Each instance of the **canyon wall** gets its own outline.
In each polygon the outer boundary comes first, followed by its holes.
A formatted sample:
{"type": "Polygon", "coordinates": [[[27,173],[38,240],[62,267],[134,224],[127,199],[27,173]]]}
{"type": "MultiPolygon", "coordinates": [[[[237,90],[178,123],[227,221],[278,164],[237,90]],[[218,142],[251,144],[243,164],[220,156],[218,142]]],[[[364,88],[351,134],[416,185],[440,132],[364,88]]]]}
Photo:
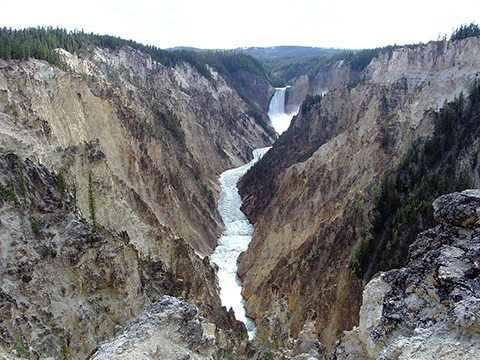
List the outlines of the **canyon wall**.
{"type": "Polygon", "coordinates": [[[286,113],[293,114],[297,112],[307,95],[325,94],[329,91],[341,86],[348,84],[355,80],[357,80],[366,75],[364,71],[353,71],[350,66],[349,63],[344,60],[340,60],[330,65],[322,66],[314,77],[310,77],[307,75],[303,75],[295,79],[287,90],[287,94],[285,108],[286,113]]]}
{"type": "Polygon", "coordinates": [[[470,38],[457,42],[434,42],[411,49],[407,48],[399,49],[373,60],[366,69],[367,78],[355,87],[338,84],[321,99],[312,98],[304,104],[288,132],[284,133],[262,160],[242,181],[240,190],[245,201],[243,208],[256,228],[248,250],[241,255],[238,273],[243,282],[247,313],[257,322],[259,340],[266,344],[281,344],[287,346],[292,337],[296,339],[305,324],[314,324],[319,339],[327,348],[331,348],[342,331],[350,329],[358,323],[362,289],[359,281],[347,266],[347,260],[352,248],[365,233],[375,196],[375,189],[386,169],[400,159],[415,138],[428,136],[433,130],[433,110],[438,110],[445,100],[451,101],[462,92],[467,93],[474,80],[480,76],[480,38],[470,38]]]}
{"type": "MultiPolygon", "coordinates": [[[[118,221],[126,230],[137,233],[133,237],[137,239],[147,232],[138,222],[148,225],[166,224],[179,236],[184,237],[201,255],[208,255],[213,249],[223,226],[215,208],[219,191],[216,177],[225,169],[245,163],[251,156],[252,149],[267,145],[268,137],[263,130],[247,112],[248,106],[217,72],[211,70],[214,81],[210,82],[189,65],[178,65],[174,70],[153,61],[149,56],[129,48],[124,48],[114,52],[97,48],[89,57],[82,59],[62,51],[63,58],[73,69],[68,74],[42,62],[33,60],[19,63],[2,63],[0,111],[13,116],[3,116],[4,126],[13,138],[31,146],[34,156],[57,171],[63,171],[71,184],[75,183],[78,191],[78,206],[84,213],[88,214],[85,197],[88,172],[92,173],[98,199],[97,216],[100,223],[115,226],[118,221]],[[99,155],[89,162],[95,166],[87,166],[75,156],[86,142],[99,155]],[[25,128],[34,130],[35,138],[19,133],[25,128]],[[119,189],[120,196],[114,200],[110,187],[119,189]],[[55,146],[67,151],[61,157],[55,146]],[[143,206],[150,211],[138,211],[143,206]],[[131,208],[138,210],[132,215],[131,208]]],[[[150,250],[147,241],[138,241],[139,250],[147,255],[150,250]]]]}
{"type": "Polygon", "coordinates": [[[226,169],[241,165],[251,159],[253,149],[270,145],[273,140],[254,118],[250,107],[219,73],[210,67],[211,80],[207,79],[188,63],[179,63],[173,69],[153,61],[149,55],[127,47],[114,50],[95,48],[80,57],[58,49],[69,70],[63,71],[39,60],[9,61],[0,60],[0,147],[2,158],[1,258],[2,341],[10,346],[26,347],[30,355],[36,357],[59,356],[65,346],[73,358],[82,358],[100,342],[120,333],[131,318],[138,315],[149,304],[165,294],[179,296],[198,306],[201,315],[214,319],[216,324],[230,332],[237,331],[230,339],[239,339],[243,328],[221,306],[214,266],[207,257],[213,250],[224,227],[216,208],[220,190],[217,176],[226,169]]]}

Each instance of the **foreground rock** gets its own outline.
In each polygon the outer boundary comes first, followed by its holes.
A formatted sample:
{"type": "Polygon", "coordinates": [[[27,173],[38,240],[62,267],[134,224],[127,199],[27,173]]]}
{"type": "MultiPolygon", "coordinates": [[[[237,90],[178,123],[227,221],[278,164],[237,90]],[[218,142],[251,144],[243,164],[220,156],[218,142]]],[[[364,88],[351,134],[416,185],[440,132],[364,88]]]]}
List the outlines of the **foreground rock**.
{"type": "Polygon", "coordinates": [[[343,337],[332,352],[332,359],[466,359],[480,358],[480,224],[479,220],[480,200],[480,190],[467,190],[461,193],[456,193],[440,197],[434,203],[435,217],[442,224],[419,235],[416,242],[410,246],[410,259],[408,265],[401,269],[379,274],[367,284],[363,296],[363,303],[360,313],[360,325],[353,330],[345,332],[343,337]]]}
{"type": "Polygon", "coordinates": [[[199,319],[196,307],[187,303],[183,299],[166,296],[151,305],[128,325],[120,336],[99,345],[87,359],[93,360],[110,359],[192,359],[212,359],[212,355],[218,350],[215,344],[214,330],[215,326],[204,319],[199,319]],[[204,333],[204,329],[210,329],[210,334],[204,333]]]}

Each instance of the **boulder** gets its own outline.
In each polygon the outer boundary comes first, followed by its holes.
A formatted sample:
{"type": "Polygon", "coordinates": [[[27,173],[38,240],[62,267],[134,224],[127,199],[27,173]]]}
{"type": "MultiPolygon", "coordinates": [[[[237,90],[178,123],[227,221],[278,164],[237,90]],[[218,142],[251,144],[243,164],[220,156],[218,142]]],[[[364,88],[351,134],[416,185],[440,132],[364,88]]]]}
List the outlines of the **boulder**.
{"type": "Polygon", "coordinates": [[[468,227],[469,228],[473,227],[479,218],[480,206],[480,190],[476,189],[469,190],[466,190],[460,193],[456,192],[451,194],[441,196],[433,202],[435,219],[439,222],[445,225],[452,226],[468,227]]]}

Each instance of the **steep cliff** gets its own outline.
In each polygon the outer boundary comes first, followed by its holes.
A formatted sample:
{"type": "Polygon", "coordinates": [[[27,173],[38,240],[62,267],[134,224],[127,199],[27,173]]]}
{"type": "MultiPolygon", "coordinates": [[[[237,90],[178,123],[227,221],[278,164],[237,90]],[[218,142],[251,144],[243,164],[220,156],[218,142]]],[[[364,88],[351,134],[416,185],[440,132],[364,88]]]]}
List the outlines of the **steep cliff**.
{"type": "Polygon", "coordinates": [[[209,68],[211,77],[207,78],[188,63],[179,63],[173,68],[152,60],[151,56],[128,47],[115,50],[94,47],[80,56],[58,49],[70,70],[64,71],[40,60],[0,61],[0,128],[2,204],[1,211],[2,342],[36,357],[59,356],[64,349],[74,358],[82,358],[100,342],[120,333],[131,318],[138,315],[150,303],[165,295],[181,296],[190,303],[195,303],[201,315],[208,317],[224,332],[222,348],[232,350],[244,330],[221,306],[214,266],[208,257],[224,227],[215,206],[220,192],[217,176],[226,169],[243,164],[252,157],[252,149],[269,145],[272,139],[257,121],[251,108],[215,69],[209,68]]]}
{"type": "Polygon", "coordinates": [[[138,315],[151,302],[166,294],[180,296],[197,305],[200,312],[215,322],[220,340],[229,335],[230,341],[222,341],[217,348],[231,351],[246,329],[221,307],[215,271],[207,258],[201,260],[183,239],[174,237],[163,227],[154,228],[159,256],[142,257],[132,242],[128,232],[104,227],[99,224],[95,227],[82,217],[77,207],[75,190],[65,183],[63,176],[52,173],[43,165],[36,165],[29,158],[23,161],[16,155],[10,152],[0,155],[0,240],[1,250],[0,267],[2,282],[0,293],[1,322],[0,327],[2,344],[15,351],[17,355],[39,358],[58,357],[66,352],[74,359],[82,359],[100,342],[118,335],[134,316],[138,315]]]}
{"type": "Polygon", "coordinates": [[[245,202],[243,208],[256,227],[250,247],[241,257],[238,273],[243,281],[247,312],[259,326],[258,338],[265,343],[287,343],[290,337],[296,338],[305,322],[314,322],[320,341],[328,348],[332,347],[341,331],[357,325],[361,293],[360,283],[347,267],[347,260],[352,248],[364,235],[375,196],[375,189],[386,169],[400,159],[414,139],[427,136],[433,131],[433,109],[438,109],[446,101],[466,92],[480,72],[480,38],[471,38],[456,42],[435,42],[412,49],[399,49],[373,60],[366,69],[368,77],[354,88],[340,84],[323,97],[311,97],[304,103],[288,132],[282,135],[273,148],[242,182],[241,192],[245,202]]]}
{"type": "MultiPolygon", "coordinates": [[[[115,218],[127,225],[140,221],[148,225],[166,224],[178,235],[183,237],[200,253],[205,255],[211,252],[222,226],[214,204],[218,194],[216,175],[226,168],[242,164],[251,156],[251,149],[266,145],[264,130],[247,113],[249,108],[216,72],[211,70],[216,84],[208,81],[188,64],[172,69],[155,62],[147,55],[129,48],[113,51],[97,48],[90,56],[81,59],[62,50],[63,59],[74,69],[71,73],[65,73],[39,61],[2,64],[2,99],[0,110],[13,116],[2,119],[12,135],[34,147],[35,155],[44,163],[60,171],[64,171],[68,180],[77,185],[79,207],[86,213],[85,188],[88,172],[92,172],[95,185],[118,188],[122,196],[116,201],[130,204],[113,206],[111,192],[96,191],[99,205],[97,210],[99,222],[114,225],[115,218]],[[105,155],[97,157],[92,170],[76,159],[77,146],[93,141],[98,146],[97,153],[105,155]],[[37,130],[35,139],[31,139],[16,132],[13,125],[37,130]],[[146,205],[151,213],[149,220],[143,219],[144,211],[132,214],[129,208],[136,208],[146,205]],[[66,150],[67,156],[49,156],[53,145],[66,150]]],[[[147,231],[130,225],[126,230],[137,232],[136,239],[147,231]]],[[[141,253],[149,254],[148,241],[142,241],[141,253]]]]}
{"type": "Polygon", "coordinates": [[[415,81],[420,82],[424,81],[426,73],[433,70],[445,69],[460,63],[470,67],[475,61],[470,50],[471,44],[463,44],[457,41],[438,41],[419,46],[413,45],[407,46],[400,49],[396,46],[389,46],[382,49],[371,49],[353,53],[345,54],[343,59],[331,63],[320,67],[317,71],[308,75],[302,75],[288,80],[291,86],[287,92],[286,113],[293,113],[298,110],[306,95],[324,94],[340,86],[347,85],[351,86],[371,79],[376,82],[392,82],[403,76],[404,71],[418,72],[415,81]],[[421,54],[431,53],[425,57],[421,54]]]}

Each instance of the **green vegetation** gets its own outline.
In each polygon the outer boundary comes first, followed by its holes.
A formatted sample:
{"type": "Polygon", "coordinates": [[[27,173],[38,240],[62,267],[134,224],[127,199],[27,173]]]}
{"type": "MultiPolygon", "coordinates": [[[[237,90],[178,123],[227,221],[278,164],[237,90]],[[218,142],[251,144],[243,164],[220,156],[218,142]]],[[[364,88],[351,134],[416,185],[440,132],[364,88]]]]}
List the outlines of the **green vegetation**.
{"type": "Polygon", "coordinates": [[[253,104],[253,102],[245,96],[242,96],[242,98],[249,106],[248,114],[254,118],[256,122],[262,126],[266,133],[270,135],[271,137],[275,137],[276,133],[274,129],[270,126],[267,119],[259,108],[253,104]]]}
{"type": "Polygon", "coordinates": [[[18,201],[15,191],[15,190],[12,184],[8,184],[4,186],[0,184],[0,199],[6,201],[17,203],[18,201]]]}
{"type": "Polygon", "coordinates": [[[256,48],[250,48],[239,50],[259,59],[265,68],[268,70],[271,84],[276,87],[284,87],[288,81],[298,76],[306,74],[313,76],[317,73],[320,67],[328,64],[331,57],[337,54],[346,52],[342,49],[306,47],[300,46],[276,46],[278,47],[256,48]]]}
{"type": "Polygon", "coordinates": [[[476,37],[480,36],[480,29],[478,25],[472,22],[468,27],[466,24],[461,26],[453,32],[450,39],[451,41],[460,40],[470,37],[476,37]]]}
{"type": "Polygon", "coordinates": [[[234,50],[237,51],[243,52],[251,56],[261,59],[293,58],[307,57],[314,56],[330,56],[337,53],[345,51],[343,49],[331,48],[314,47],[302,46],[275,46],[273,47],[253,47],[234,50]]]}
{"type": "Polygon", "coordinates": [[[20,356],[24,358],[29,358],[29,348],[28,344],[25,340],[22,335],[17,332],[13,332],[13,349],[16,354],[16,355],[20,356]]]}
{"type": "Polygon", "coordinates": [[[36,237],[37,236],[38,236],[40,232],[41,228],[40,224],[35,220],[32,220],[31,223],[31,227],[32,231],[36,237]]]}
{"type": "Polygon", "coordinates": [[[311,78],[315,76],[322,66],[326,66],[332,62],[332,56],[328,56],[314,55],[316,56],[288,57],[281,57],[274,59],[263,59],[264,65],[269,72],[271,78],[275,78],[277,82],[281,81],[286,84],[293,79],[306,74],[311,78]]]}
{"type": "MultiPolygon", "coordinates": [[[[261,59],[270,75],[270,79],[278,79],[286,81],[287,83],[293,79],[306,74],[312,79],[316,76],[322,67],[329,66],[338,61],[342,60],[349,63],[353,71],[360,72],[369,64],[374,57],[378,57],[380,53],[387,52],[391,54],[393,50],[400,47],[395,45],[372,49],[341,51],[333,52],[327,55],[295,56],[290,56],[280,57],[273,59],[261,59]]],[[[419,45],[408,45],[412,48],[419,45]]]]}
{"type": "Polygon", "coordinates": [[[92,223],[92,230],[93,232],[97,232],[100,230],[97,224],[95,210],[96,210],[95,205],[95,201],[93,193],[93,186],[92,175],[89,171],[88,182],[88,203],[90,215],[90,219],[92,223]]]}
{"type": "MultiPolygon", "coordinates": [[[[184,142],[185,137],[185,133],[181,127],[180,119],[170,110],[165,112],[161,110],[160,106],[156,103],[152,107],[152,111],[156,118],[156,120],[162,122],[167,130],[169,130],[172,135],[176,138],[182,142],[184,142]]],[[[153,126],[155,133],[151,133],[152,136],[156,136],[157,132],[160,131],[157,126],[153,126]]]]}
{"type": "Polygon", "coordinates": [[[95,46],[112,49],[115,50],[123,46],[129,46],[152,56],[153,59],[167,66],[174,66],[178,63],[184,61],[191,63],[194,66],[204,75],[210,77],[210,73],[207,68],[205,63],[201,61],[193,52],[183,50],[175,51],[168,51],[157,48],[153,46],[147,46],[137,43],[132,40],[125,40],[117,37],[106,35],[97,35],[86,33],[83,30],[70,32],[64,29],[48,27],[40,27],[17,30],[8,29],[5,27],[0,30],[0,57],[6,60],[16,59],[19,60],[29,58],[34,58],[47,61],[51,64],[65,69],[66,65],[61,60],[55,49],[62,48],[71,53],[76,53],[79,55],[84,55],[92,51],[95,46]]]}
{"type": "Polygon", "coordinates": [[[407,258],[409,245],[413,243],[419,233],[435,225],[432,203],[434,199],[443,194],[463,190],[474,185],[470,174],[477,164],[476,159],[472,160],[471,169],[461,169],[458,161],[463,151],[473,144],[473,140],[480,135],[480,82],[475,81],[467,101],[462,94],[450,103],[445,103],[443,107],[436,115],[434,135],[427,139],[420,139],[413,143],[400,163],[388,171],[384,175],[374,211],[373,218],[364,238],[353,250],[348,262],[349,267],[361,278],[367,281],[378,271],[383,271],[403,266],[407,258]]]}
{"type": "Polygon", "coordinates": [[[301,106],[300,113],[304,116],[309,112],[310,112],[312,108],[315,104],[320,103],[323,97],[323,96],[318,94],[316,95],[307,95],[304,101],[301,106]]]}
{"type": "Polygon", "coordinates": [[[239,52],[223,51],[220,50],[216,51],[207,51],[195,53],[204,62],[215,68],[220,73],[230,80],[232,80],[237,72],[242,71],[256,75],[268,81],[268,78],[264,68],[260,61],[251,56],[239,52]]]}
{"type": "Polygon", "coordinates": [[[70,360],[71,358],[70,351],[67,345],[65,344],[63,344],[61,348],[60,352],[62,356],[62,360],[70,360]]]}

